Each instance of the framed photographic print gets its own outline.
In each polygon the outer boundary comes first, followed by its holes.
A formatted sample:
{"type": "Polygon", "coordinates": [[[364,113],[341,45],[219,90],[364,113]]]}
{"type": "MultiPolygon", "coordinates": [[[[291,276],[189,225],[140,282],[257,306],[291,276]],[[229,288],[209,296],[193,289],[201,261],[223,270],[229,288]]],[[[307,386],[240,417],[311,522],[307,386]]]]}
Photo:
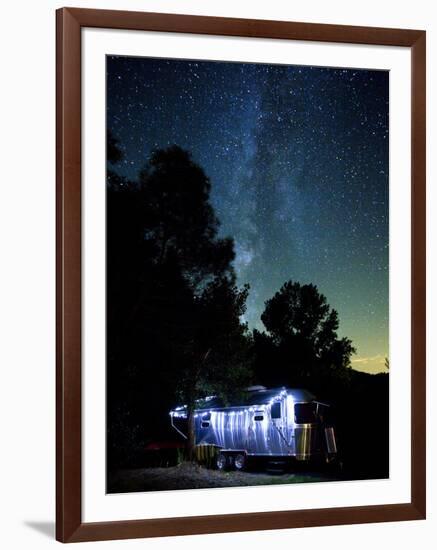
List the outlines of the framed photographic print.
{"type": "Polygon", "coordinates": [[[57,11],[57,540],[68,542],[418,519],[425,518],[425,31],[63,8],[57,11]]]}

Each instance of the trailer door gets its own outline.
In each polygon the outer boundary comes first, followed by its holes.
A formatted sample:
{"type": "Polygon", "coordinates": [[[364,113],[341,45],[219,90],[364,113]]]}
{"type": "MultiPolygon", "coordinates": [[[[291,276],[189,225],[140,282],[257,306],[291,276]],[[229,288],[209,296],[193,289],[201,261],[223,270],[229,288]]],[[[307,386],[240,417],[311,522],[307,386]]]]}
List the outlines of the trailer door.
{"type": "Polygon", "coordinates": [[[268,419],[265,409],[257,409],[252,412],[248,427],[248,452],[251,454],[260,455],[269,454],[268,435],[268,419]]]}
{"type": "Polygon", "coordinates": [[[284,400],[274,402],[271,406],[270,411],[271,422],[269,438],[270,440],[270,450],[272,454],[279,455],[285,455],[289,454],[290,449],[287,425],[287,418],[286,401],[284,400]]]}

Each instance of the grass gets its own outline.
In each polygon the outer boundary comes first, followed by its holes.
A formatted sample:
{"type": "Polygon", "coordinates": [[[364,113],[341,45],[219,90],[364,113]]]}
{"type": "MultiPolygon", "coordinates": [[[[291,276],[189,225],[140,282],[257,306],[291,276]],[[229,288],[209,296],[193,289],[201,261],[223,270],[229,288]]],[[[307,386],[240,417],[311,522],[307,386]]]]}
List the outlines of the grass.
{"type": "Polygon", "coordinates": [[[141,468],[121,470],[108,474],[108,493],[114,493],[171,490],[248,486],[271,485],[331,481],[339,478],[328,473],[300,471],[296,472],[287,472],[280,474],[271,474],[264,472],[255,472],[223,471],[213,470],[197,464],[184,462],[176,466],[166,467],[141,468]]]}

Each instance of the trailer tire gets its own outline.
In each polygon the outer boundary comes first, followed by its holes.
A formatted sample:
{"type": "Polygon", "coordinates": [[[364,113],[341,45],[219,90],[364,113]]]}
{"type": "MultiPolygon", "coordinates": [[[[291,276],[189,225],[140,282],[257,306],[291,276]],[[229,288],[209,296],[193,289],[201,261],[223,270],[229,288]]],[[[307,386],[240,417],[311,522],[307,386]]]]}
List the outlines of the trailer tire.
{"type": "Polygon", "coordinates": [[[243,453],[239,453],[234,456],[233,464],[235,468],[238,471],[244,471],[247,465],[247,458],[245,454],[243,453]]]}
{"type": "Polygon", "coordinates": [[[220,452],[219,452],[216,458],[216,468],[220,471],[224,471],[229,467],[229,463],[228,458],[224,453],[220,452]]]}

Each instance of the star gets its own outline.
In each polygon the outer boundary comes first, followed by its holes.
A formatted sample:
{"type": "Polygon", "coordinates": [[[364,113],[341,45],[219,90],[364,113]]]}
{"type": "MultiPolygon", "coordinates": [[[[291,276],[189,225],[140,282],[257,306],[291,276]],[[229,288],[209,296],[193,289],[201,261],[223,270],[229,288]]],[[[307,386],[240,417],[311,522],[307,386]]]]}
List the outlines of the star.
{"type": "Polygon", "coordinates": [[[152,150],[176,144],[189,151],[211,180],[211,203],[220,222],[220,235],[234,238],[236,257],[234,266],[238,285],[251,284],[245,317],[250,329],[264,330],[260,317],[266,301],[288,280],[316,284],[339,314],[341,335],[351,337],[361,356],[388,356],[388,190],[389,172],[388,141],[389,72],[340,68],[275,65],[107,56],[107,124],[124,151],[124,162],[117,167],[121,175],[135,182],[141,169],[145,166],[152,150]]]}

